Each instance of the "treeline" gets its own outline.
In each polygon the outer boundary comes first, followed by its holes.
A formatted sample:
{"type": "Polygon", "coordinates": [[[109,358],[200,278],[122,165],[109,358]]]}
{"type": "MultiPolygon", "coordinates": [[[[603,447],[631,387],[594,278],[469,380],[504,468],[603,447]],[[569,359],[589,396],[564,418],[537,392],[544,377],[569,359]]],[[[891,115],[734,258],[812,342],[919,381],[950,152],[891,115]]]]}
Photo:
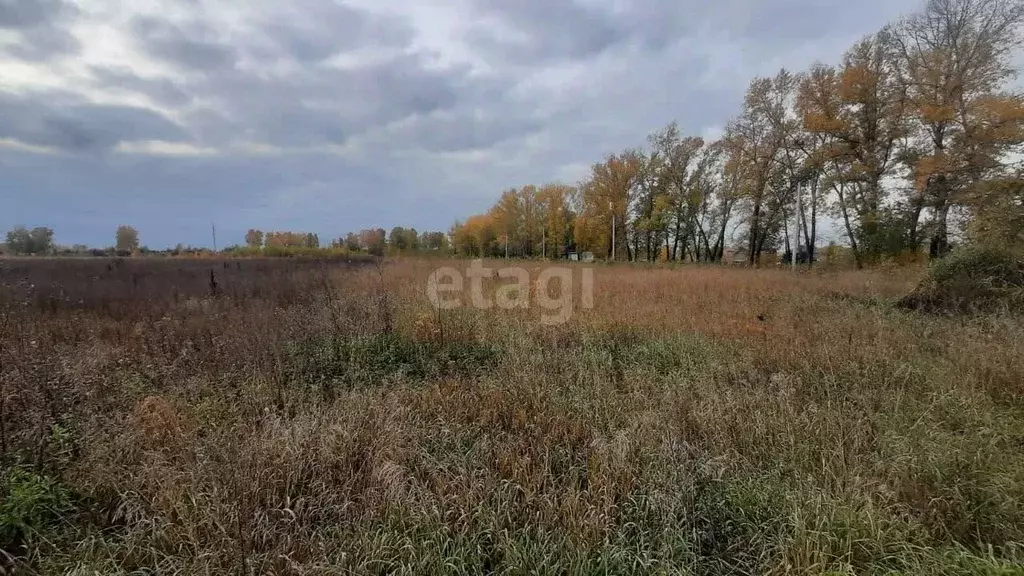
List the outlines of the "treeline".
{"type": "Polygon", "coordinates": [[[369,229],[349,233],[322,246],[318,235],[314,233],[250,229],[245,235],[245,245],[231,245],[219,251],[208,248],[180,245],[164,250],[153,250],[140,245],[138,231],[132,226],[119,226],[115,234],[115,245],[103,248],[92,248],[85,245],[61,246],[54,243],[54,230],[42,226],[31,229],[19,225],[6,234],[6,242],[0,245],[0,254],[32,256],[90,256],[101,257],[138,255],[142,256],[201,257],[218,255],[280,257],[306,256],[311,257],[341,257],[354,254],[382,256],[389,255],[449,255],[451,251],[447,234],[439,231],[418,232],[415,228],[394,227],[389,234],[383,228],[369,229]]]}
{"type": "Polygon", "coordinates": [[[134,227],[125,225],[119,226],[115,233],[115,245],[103,248],[91,248],[86,245],[78,244],[71,246],[62,246],[55,243],[53,229],[46,227],[37,227],[30,229],[20,224],[7,232],[4,243],[0,245],[0,254],[7,254],[31,256],[124,256],[136,254],[146,254],[155,252],[140,245],[138,232],[134,227]]]}
{"type": "Polygon", "coordinates": [[[237,255],[281,256],[366,254],[378,256],[390,255],[435,253],[449,254],[449,242],[446,233],[433,231],[420,233],[414,228],[395,227],[388,233],[382,228],[366,229],[356,232],[349,232],[345,236],[332,240],[329,245],[321,246],[318,234],[295,232],[266,232],[256,229],[250,229],[245,236],[246,245],[230,247],[227,251],[237,255]]]}
{"type": "Polygon", "coordinates": [[[684,134],[674,122],[650,136],[645,147],[618,152],[593,165],[589,176],[575,186],[557,184],[506,191],[489,211],[457,223],[450,232],[456,252],[468,255],[556,256],[573,249],[615,259],[721,261],[729,245],[739,247],[748,263],[757,264],[765,253],[781,250],[813,262],[822,220],[827,217],[840,224],[858,265],[889,258],[946,255],[955,240],[1024,246],[1024,185],[1020,161],[1024,130],[1024,100],[1009,87],[1016,72],[1010,64],[1024,17],[1023,3],[1009,0],[931,0],[920,13],[911,15],[854,44],[838,65],[816,64],[804,72],[781,71],[773,77],[755,78],[747,90],[742,109],[715,142],[684,134]]]}

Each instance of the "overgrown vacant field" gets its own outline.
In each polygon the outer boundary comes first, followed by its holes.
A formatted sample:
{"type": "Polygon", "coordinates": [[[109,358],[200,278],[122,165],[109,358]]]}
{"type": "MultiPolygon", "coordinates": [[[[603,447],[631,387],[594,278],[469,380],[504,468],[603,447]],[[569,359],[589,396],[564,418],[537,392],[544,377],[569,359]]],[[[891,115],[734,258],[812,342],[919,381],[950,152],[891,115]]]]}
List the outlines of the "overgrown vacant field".
{"type": "Polygon", "coordinates": [[[890,302],[912,289],[920,270],[824,273],[708,268],[667,269],[596,266],[593,310],[578,310],[564,326],[541,326],[538,309],[435,311],[425,297],[426,278],[439,262],[413,261],[361,266],[263,261],[217,262],[146,261],[0,261],[3,285],[0,306],[0,537],[11,567],[38,573],[433,574],[824,574],[1017,574],[1024,566],[1024,322],[1009,316],[947,318],[897,310],[890,302]]]}

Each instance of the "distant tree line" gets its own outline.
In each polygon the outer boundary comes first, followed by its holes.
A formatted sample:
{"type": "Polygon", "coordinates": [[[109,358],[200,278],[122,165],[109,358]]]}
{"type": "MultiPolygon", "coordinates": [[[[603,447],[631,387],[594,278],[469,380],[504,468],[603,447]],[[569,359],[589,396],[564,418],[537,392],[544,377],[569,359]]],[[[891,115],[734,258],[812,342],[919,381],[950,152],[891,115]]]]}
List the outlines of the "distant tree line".
{"type": "Polygon", "coordinates": [[[382,228],[364,229],[358,232],[349,232],[345,236],[334,239],[328,246],[322,246],[318,235],[313,233],[295,232],[267,232],[257,229],[249,229],[245,236],[246,246],[232,248],[233,252],[276,256],[315,254],[356,254],[360,253],[381,256],[392,254],[448,253],[449,242],[446,233],[437,231],[420,233],[414,228],[395,227],[388,233],[382,228]]]}
{"type": "Polygon", "coordinates": [[[85,245],[77,244],[69,247],[57,245],[54,241],[54,231],[47,227],[36,227],[30,230],[22,225],[15,227],[6,233],[6,241],[2,246],[1,252],[15,255],[32,256],[47,256],[56,255],[69,256],[76,255],[81,256],[130,255],[142,252],[150,252],[147,248],[140,246],[138,232],[134,227],[125,225],[120,226],[116,229],[114,246],[103,249],[91,248],[85,245]]]}
{"type": "MultiPolygon", "coordinates": [[[[410,255],[431,253],[448,254],[450,243],[446,233],[437,231],[419,233],[415,228],[394,227],[389,234],[383,228],[367,229],[350,233],[322,247],[318,234],[305,232],[248,230],[245,236],[245,245],[229,246],[219,253],[240,256],[286,257],[291,256],[338,256],[361,253],[380,256],[406,254],[410,255]]],[[[61,246],[55,244],[53,229],[42,227],[30,229],[19,225],[6,233],[6,243],[0,245],[0,254],[47,256],[123,256],[140,255],[195,256],[212,255],[218,252],[205,248],[179,244],[172,249],[153,250],[141,245],[137,229],[123,224],[116,229],[114,245],[104,248],[91,248],[85,245],[61,246]]]]}

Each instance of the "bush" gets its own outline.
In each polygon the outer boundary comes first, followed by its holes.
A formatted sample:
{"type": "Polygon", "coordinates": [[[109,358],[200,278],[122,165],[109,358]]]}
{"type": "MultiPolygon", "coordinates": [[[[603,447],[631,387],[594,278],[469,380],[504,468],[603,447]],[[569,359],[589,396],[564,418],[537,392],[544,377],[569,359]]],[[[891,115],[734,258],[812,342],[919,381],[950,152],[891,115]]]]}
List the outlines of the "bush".
{"type": "Polygon", "coordinates": [[[36,531],[44,530],[71,508],[70,494],[57,480],[39,475],[19,467],[13,467],[7,474],[0,491],[0,549],[13,550],[36,531]]]}
{"type": "Polygon", "coordinates": [[[970,313],[1003,311],[1024,312],[1024,259],[1002,249],[977,247],[969,247],[956,250],[947,257],[934,263],[926,276],[914,291],[900,301],[900,305],[906,308],[936,313],[970,313]]]}

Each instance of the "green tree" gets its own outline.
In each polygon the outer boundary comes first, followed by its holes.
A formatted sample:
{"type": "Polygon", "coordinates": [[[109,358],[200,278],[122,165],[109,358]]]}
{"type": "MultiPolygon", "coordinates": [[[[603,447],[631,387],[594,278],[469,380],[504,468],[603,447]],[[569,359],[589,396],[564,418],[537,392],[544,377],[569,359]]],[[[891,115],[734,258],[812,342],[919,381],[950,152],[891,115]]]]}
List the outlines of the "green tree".
{"type": "Polygon", "coordinates": [[[28,254],[31,246],[31,239],[29,230],[23,226],[18,226],[7,232],[6,239],[7,248],[13,254],[28,254]]]}
{"type": "Polygon", "coordinates": [[[419,242],[419,236],[417,230],[414,228],[406,228],[405,231],[405,242],[407,249],[413,251],[417,251],[420,249],[419,242]]]}
{"type": "Polygon", "coordinates": [[[449,241],[446,233],[438,231],[431,231],[429,232],[425,232],[420,235],[419,243],[420,249],[428,251],[448,251],[449,247],[449,241]]]}
{"type": "Polygon", "coordinates": [[[53,250],[53,230],[45,227],[37,227],[30,230],[23,226],[17,226],[6,234],[7,249],[13,254],[28,255],[43,255],[50,254],[53,250]]]}
{"type": "Polygon", "coordinates": [[[361,246],[360,239],[359,235],[353,232],[348,232],[345,237],[344,242],[345,248],[350,252],[358,252],[361,250],[361,246]]]}
{"type": "Polygon", "coordinates": [[[259,249],[263,247],[264,239],[264,234],[261,230],[255,229],[249,229],[245,238],[247,246],[250,248],[259,249]]]}
{"type": "Polygon", "coordinates": [[[54,245],[53,241],[54,233],[52,229],[45,227],[36,227],[31,231],[30,235],[33,249],[33,253],[42,255],[51,253],[54,249],[54,245]]]}
{"type": "Polygon", "coordinates": [[[408,236],[404,227],[394,227],[389,236],[389,244],[391,249],[401,252],[406,250],[409,248],[408,241],[408,236]]]}

